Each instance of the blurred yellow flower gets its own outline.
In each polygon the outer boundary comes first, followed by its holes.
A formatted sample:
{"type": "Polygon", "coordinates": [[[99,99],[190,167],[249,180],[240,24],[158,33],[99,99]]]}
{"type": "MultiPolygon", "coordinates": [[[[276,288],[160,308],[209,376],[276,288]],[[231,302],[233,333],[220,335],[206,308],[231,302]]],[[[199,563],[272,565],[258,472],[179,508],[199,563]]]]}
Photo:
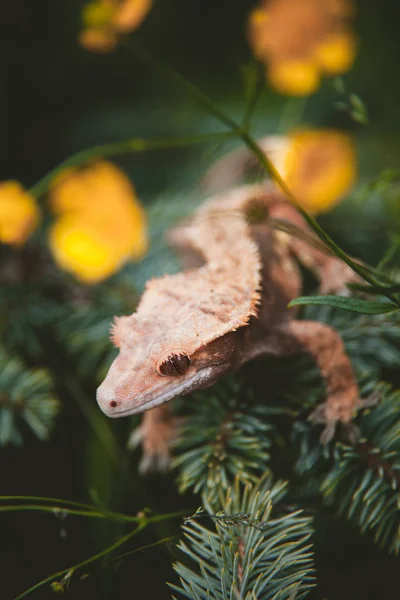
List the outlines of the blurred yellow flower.
{"type": "Polygon", "coordinates": [[[352,66],[356,53],[356,40],[347,23],[353,15],[353,3],[349,0],[261,0],[261,5],[250,14],[249,23],[249,39],[255,56],[267,65],[267,76],[271,84],[281,93],[300,96],[310,94],[317,89],[322,75],[337,75],[346,71],[352,66]]]}
{"type": "Polygon", "coordinates": [[[289,95],[302,96],[313,93],[318,88],[320,81],[320,74],[319,70],[313,63],[302,60],[288,60],[272,63],[269,68],[268,77],[270,82],[275,88],[281,92],[289,95]]]}
{"type": "Polygon", "coordinates": [[[356,44],[354,36],[348,31],[343,31],[326,38],[320,45],[316,47],[315,56],[316,61],[322,70],[327,74],[334,76],[349,70],[353,64],[356,53],[356,44]]]}
{"type": "Polygon", "coordinates": [[[113,274],[118,268],[117,253],[109,240],[105,240],[93,224],[74,215],[66,214],[58,219],[50,231],[50,247],[57,262],[63,269],[72,273],[85,283],[95,283],[104,279],[113,274]]]}
{"type": "MultiPolygon", "coordinates": [[[[285,135],[267,136],[257,141],[259,146],[271,162],[301,205],[311,212],[316,213],[325,212],[337,204],[351,188],[355,181],[357,172],[357,165],[355,148],[350,136],[343,132],[331,129],[301,129],[285,135]]],[[[231,152],[217,161],[205,176],[203,184],[208,193],[217,193],[255,176],[259,179],[262,174],[258,159],[247,149],[241,148],[231,152]]]]}
{"type": "Polygon", "coordinates": [[[146,17],[152,6],[153,0],[94,0],[86,5],[82,13],[83,29],[79,36],[79,43],[88,50],[95,52],[111,52],[116,46],[120,35],[131,32],[138,28],[146,17]]]}
{"type": "Polygon", "coordinates": [[[321,213],[328,210],[338,203],[354,184],[356,177],[356,157],[354,145],[351,139],[347,134],[334,130],[323,130],[312,129],[295,132],[287,137],[282,156],[276,156],[276,167],[300,203],[312,213],[321,213]]]}
{"type": "Polygon", "coordinates": [[[23,245],[39,223],[40,215],[38,207],[33,197],[16,181],[7,181],[5,182],[0,182],[0,242],[6,244],[17,246],[23,245]]]}
{"type": "Polygon", "coordinates": [[[127,260],[140,260],[148,249],[147,227],[145,214],[137,198],[135,191],[128,178],[114,165],[106,161],[100,161],[82,169],[68,169],[54,181],[50,193],[50,205],[59,218],[50,230],[50,246],[54,256],[59,265],[85,282],[92,283],[103,280],[119,269],[127,260]]]}
{"type": "Polygon", "coordinates": [[[118,42],[117,38],[114,32],[106,28],[101,28],[97,29],[93,28],[91,29],[84,29],[79,36],[79,41],[82,47],[93,52],[100,53],[108,53],[114,50],[118,42]]]}
{"type": "Polygon", "coordinates": [[[152,6],[153,0],[123,0],[119,2],[118,10],[114,13],[113,23],[117,31],[121,33],[128,33],[133,31],[139,27],[149,12],[152,6]]]}

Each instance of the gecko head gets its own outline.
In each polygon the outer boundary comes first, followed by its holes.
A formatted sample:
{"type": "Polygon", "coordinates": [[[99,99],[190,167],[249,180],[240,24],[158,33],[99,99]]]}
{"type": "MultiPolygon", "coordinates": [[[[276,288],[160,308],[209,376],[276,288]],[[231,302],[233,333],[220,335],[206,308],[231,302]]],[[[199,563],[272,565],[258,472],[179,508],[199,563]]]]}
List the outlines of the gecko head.
{"type": "Polygon", "coordinates": [[[112,364],[105,379],[97,391],[97,401],[102,411],[109,417],[119,417],[132,415],[153,408],[174,398],[209,386],[234,366],[236,351],[236,338],[234,334],[229,333],[213,341],[209,344],[193,348],[189,338],[182,343],[162,335],[153,319],[150,329],[133,325],[132,317],[121,317],[117,322],[112,333],[112,339],[119,348],[119,353],[112,364]]]}

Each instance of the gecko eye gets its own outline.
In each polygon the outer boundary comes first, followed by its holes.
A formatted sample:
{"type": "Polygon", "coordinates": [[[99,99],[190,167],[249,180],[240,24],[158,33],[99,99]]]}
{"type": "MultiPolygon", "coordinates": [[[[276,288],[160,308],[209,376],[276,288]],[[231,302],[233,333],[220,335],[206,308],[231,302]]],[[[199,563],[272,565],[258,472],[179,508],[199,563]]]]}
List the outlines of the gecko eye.
{"type": "Polygon", "coordinates": [[[189,368],[190,364],[190,359],[186,354],[182,353],[171,353],[166,359],[159,363],[158,368],[159,373],[163,375],[172,376],[176,376],[181,375],[189,368]]]}

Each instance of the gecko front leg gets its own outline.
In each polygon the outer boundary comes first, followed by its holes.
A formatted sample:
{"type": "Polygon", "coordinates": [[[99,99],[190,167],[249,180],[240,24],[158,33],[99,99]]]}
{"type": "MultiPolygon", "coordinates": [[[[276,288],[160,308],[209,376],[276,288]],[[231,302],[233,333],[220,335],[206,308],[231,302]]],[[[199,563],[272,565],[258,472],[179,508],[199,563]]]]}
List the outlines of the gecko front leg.
{"type": "Polygon", "coordinates": [[[292,320],[285,326],[289,334],[297,344],[313,356],[326,382],[327,400],[317,407],[310,417],[314,422],[326,424],[321,437],[321,443],[327,443],[333,437],[337,423],[350,424],[360,407],[367,405],[369,401],[360,399],[358,387],[350,360],[346,353],[342,339],[336,331],[327,325],[318,322],[292,320]]]}
{"type": "Polygon", "coordinates": [[[310,418],[316,423],[320,423],[326,425],[320,439],[322,443],[326,443],[333,437],[337,423],[347,425],[349,436],[354,437],[351,422],[360,407],[376,404],[377,398],[360,399],[357,383],[350,360],[345,350],[343,342],[339,334],[332,328],[320,322],[297,320],[289,320],[280,326],[264,332],[264,336],[255,337],[253,331],[249,330],[248,342],[245,346],[242,358],[242,364],[250,360],[264,356],[289,356],[305,351],[312,355],[325,381],[327,396],[326,400],[313,411],[310,418]]]}
{"type": "Polygon", "coordinates": [[[140,444],[142,448],[143,454],[139,467],[140,473],[147,473],[151,471],[166,471],[170,464],[171,458],[170,449],[173,442],[176,438],[182,419],[174,417],[171,411],[170,405],[167,403],[146,411],[143,416],[140,426],[134,429],[128,441],[127,447],[132,450],[140,444]]]}

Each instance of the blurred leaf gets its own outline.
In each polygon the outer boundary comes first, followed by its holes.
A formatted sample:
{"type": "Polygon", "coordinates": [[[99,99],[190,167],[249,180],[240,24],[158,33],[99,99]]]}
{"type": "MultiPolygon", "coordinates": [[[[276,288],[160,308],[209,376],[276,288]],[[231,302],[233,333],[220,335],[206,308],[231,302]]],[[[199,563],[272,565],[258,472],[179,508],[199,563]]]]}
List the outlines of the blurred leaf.
{"type": "Polygon", "coordinates": [[[299,297],[291,301],[288,306],[291,307],[299,305],[307,305],[311,304],[316,305],[323,305],[343,309],[349,311],[367,314],[380,314],[398,311],[400,309],[393,303],[360,300],[360,299],[331,295],[325,296],[311,296],[299,297]]]}
{"type": "Polygon", "coordinates": [[[356,94],[352,93],[349,98],[351,107],[350,114],[354,121],[358,123],[366,126],[369,122],[366,106],[360,97],[356,94]]]}
{"type": "Polygon", "coordinates": [[[29,370],[25,368],[21,361],[17,358],[8,356],[4,351],[0,349],[0,447],[8,444],[21,445],[23,440],[23,433],[22,424],[26,424],[41,441],[48,438],[53,425],[54,419],[59,409],[59,403],[53,395],[51,378],[44,369],[29,370]]]}

